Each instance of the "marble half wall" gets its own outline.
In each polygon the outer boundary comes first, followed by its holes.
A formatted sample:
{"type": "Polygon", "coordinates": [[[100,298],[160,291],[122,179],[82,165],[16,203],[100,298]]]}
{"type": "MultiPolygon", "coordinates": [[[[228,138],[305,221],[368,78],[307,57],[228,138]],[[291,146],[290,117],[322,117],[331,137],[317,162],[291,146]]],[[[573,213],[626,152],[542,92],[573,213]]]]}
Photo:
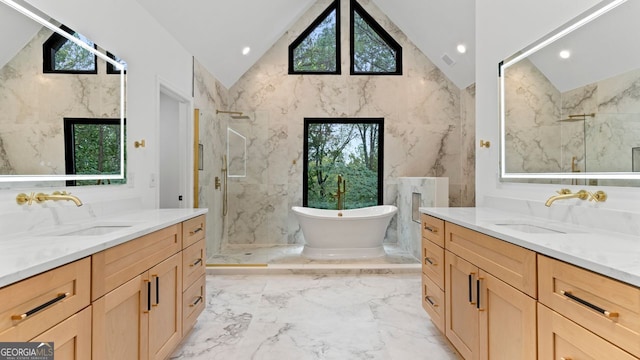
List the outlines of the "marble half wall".
{"type": "Polygon", "coordinates": [[[448,178],[424,177],[402,177],[398,179],[398,197],[397,201],[398,213],[397,217],[398,229],[398,242],[401,247],[413,255],[418,259],[422,259],[422,247],[421,242],[422,236],[420,218],[419,207],[449,207],[449,185],[448,178]]]}

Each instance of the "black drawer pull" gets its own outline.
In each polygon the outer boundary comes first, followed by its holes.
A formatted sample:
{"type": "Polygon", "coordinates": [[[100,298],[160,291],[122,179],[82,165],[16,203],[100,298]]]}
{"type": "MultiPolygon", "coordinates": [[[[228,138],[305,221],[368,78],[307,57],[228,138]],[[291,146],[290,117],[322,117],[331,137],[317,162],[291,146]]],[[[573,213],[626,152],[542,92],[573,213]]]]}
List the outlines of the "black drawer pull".
{"type": "Polygon", "coordinates": [[[431,304],[431,306],[436,307],[438,307],[438,305],[432,300],[430,296],[425,296],[425,300],[431,304]]]}
{"type": "Polygon", "coordinates": [[[427,257],[425,257],[425,262],[431,264],[429,265],[435,266],[438,264],[434,262],[431,258],[427,257]]]}
{"type": "Polygon", "coordinates": [[[147,283],[147,312],[150,312],[151,310],[151,282],[147,280],[145,280],[147,283]]]}
{"type": "Polygon", "coordinates": [[[482,311],[480,303],[481,286],[481,282],[480,282],[482,278],[479,277],[476,281],[476,287],[477,297],[476,308],[481,311],[482,311]]]}
{"type": "Polygon", "coordinates": [[[473,277],[473,273],[472,273],[468,275],[468,301],[470,304],[474,304],[472,294],[472,287],[473,277]]]}
{"type": "Polygon", "coordinates": [[[425,229],[433,233],[437,233],[439,229],[433,228],[425,224],[424,226],[424,230],[425,229]]]}
{"type": "Polygon", "coordinates": [[[191,304],[188,306],[192,307],[196,306],[199,302],[203,300],[203,297],[202,296],[198,296],[198,298],[191,304]]]}
{"type": "Polygon", "coordinates": [[[59,293],[55,298],[44,303],[22,314],[18,315],[12,315],[11,318],[14,321],[20,321],[58,302],[70,295],[70,293],[59,293]]]}
{"type": "Polygon", "coordinates": [[[204,230],[202,229],[204,228],[200,227],[192,231],[190,231],[190,235],[194,235],[199,232],[204,230]]]}
{"type": "Polygon", "coordinates": [[[196,261],[189,265],[191,267],[193,267],[199,265],[201,262],[202,264],[202,258],[198,258],[196,261]]]}
{"type": "Polygon", "coordinates": [[[600,313],[609,318],[616,317],[620,316],[617,312],[611,312],[604,309],[593,304],[589,303],[589,302],[574,295],[571,292],[562,290],[561,289],[560,293],[568,298],[588,307],[591,309],[596,311],[600,313]]]}

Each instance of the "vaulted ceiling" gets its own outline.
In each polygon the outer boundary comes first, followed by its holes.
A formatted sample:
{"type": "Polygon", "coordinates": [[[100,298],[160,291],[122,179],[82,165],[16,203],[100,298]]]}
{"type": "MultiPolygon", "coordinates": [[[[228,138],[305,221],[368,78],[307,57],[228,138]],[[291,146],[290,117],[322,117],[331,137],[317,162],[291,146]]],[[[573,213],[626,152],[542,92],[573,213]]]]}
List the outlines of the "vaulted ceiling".
{"type": "MultiPolygon", "coordinates": [[[[184,1],[162,0],[137,0],[141,5],[215,76],[225,87],[230,87],[293,25],[298,18],[308,10],[315,0],[230,0],[222,1],[196,0],[184,1]],[[242,49],[248,46],[252,51],[247,55],[242,55],[242,49]]],[[[474,82],[475,36],[475,0],[372,0],[376,5],[402,30],[417,47],[459,87],[463,88],[474,82]],[[458,44],[465,44],[468,51],[461,55],[455,50],[458,44]],[[445,55],[454,62],[444,60],[445,55]]]]}

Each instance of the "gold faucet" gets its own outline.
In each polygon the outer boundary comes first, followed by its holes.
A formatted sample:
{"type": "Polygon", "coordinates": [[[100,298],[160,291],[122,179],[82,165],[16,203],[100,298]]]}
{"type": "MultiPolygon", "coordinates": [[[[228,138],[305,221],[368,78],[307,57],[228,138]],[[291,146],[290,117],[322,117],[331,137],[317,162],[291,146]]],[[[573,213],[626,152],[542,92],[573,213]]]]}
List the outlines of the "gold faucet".
{"type": "Polygon", "coordinates": [[[67,191],[60,192],[55,190],[52,194],[38,193],[32,199],[39,203],[49,200],[55,201],[64,200],[69,201],[73,201],[78,207],[83,205],[82,201],[76,196],[66,192],[67,191]]]}
{"type": "Polygon", "coordinates": [[[545,206],[550,207],[553,202],[557,200],[577,198],[582,200],[586,200],[589,196],[589,193],[585,190],[581,190],[576,193],[572,193],[570,189],[562,189],[556,193],[559,195],[553,195],[545,202],[545,206]]]}
{"type": "Polygon", "coordinates": [[[343,210],[344,206],[344,197],[346,190],[346,180],[343,180],[342,176],[338,174],[337,187],[337,191],[335,195],[332,196],[337,199],[337,210],[343,210]],[[342,187],[342,192],[341,189],[341,185],[342,187]]]}

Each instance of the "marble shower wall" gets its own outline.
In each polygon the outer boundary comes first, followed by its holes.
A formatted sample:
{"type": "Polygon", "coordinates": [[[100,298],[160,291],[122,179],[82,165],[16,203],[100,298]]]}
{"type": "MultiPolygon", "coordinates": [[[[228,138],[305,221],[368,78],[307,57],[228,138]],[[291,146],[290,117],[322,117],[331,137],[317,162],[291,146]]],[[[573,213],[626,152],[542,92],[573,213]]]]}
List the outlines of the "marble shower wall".
{"type": "MultiPolygon", "coordinates": [[[[450,202],[452,206],[473,205],[474,110],[473,105],[474,91],[472,87],[461,92],[371,1],[365,0],[359,2],[403,47],[403,76],[349,76],[349,33],[348,29],[349,1],[342,1],[341,18],[342,75],[288,75],[288,45],[330,4],[330,0],[319,0],[292,27],[229,91],[229,107],[249,115],[249,119],[231,119],[228,125],[248,138],[247,177],[229,179],[229,214],[227,218],[228,246],[239,244],[254,244],[258,245],[300,243],[302,239],[298,224],[290,210],[291,206],[302,204],[303,121],[305,117],[385,117],[384,170],[384,204],[394,204],[397,196],[397,178],[404,176],[448,177],[450,182],[450,202]]],[[[395,221],[389,234],[387,241],[395,241],[395,221]]]]}
{"type": "Polygon", "coordinates": [[[64,117],[75,118],[120,118],[120,76],[106,73],[106,63],[98,58],[98,74],[77,75],[73,74],[43,74],[42,44],[53,33],[44,27],[34,37],[18,54],[0,69],[0,148],[0,174],[65,174],[64,132],[63,121],[64,117]]]}
{"type": "Polygon", "coordinates": [[[194,106],[199,112],[199,141],[203,146],[203,170],[199,171],[199,178],[198,197],[199,207],[210,209],[206,215],[207,227],[206,235],[207,257],[220,252],[223,241],[226,237],[225,226],[222,206],[223,202],[223,191],[214,188],[215,176],[224,181],[222,174],[223,162],[223,157],[226,152],[226,137],[229,114],[216,114],[216,110],[228,110],[228,90],[217,81],[199,62],[194,61],[194,106]]]}

